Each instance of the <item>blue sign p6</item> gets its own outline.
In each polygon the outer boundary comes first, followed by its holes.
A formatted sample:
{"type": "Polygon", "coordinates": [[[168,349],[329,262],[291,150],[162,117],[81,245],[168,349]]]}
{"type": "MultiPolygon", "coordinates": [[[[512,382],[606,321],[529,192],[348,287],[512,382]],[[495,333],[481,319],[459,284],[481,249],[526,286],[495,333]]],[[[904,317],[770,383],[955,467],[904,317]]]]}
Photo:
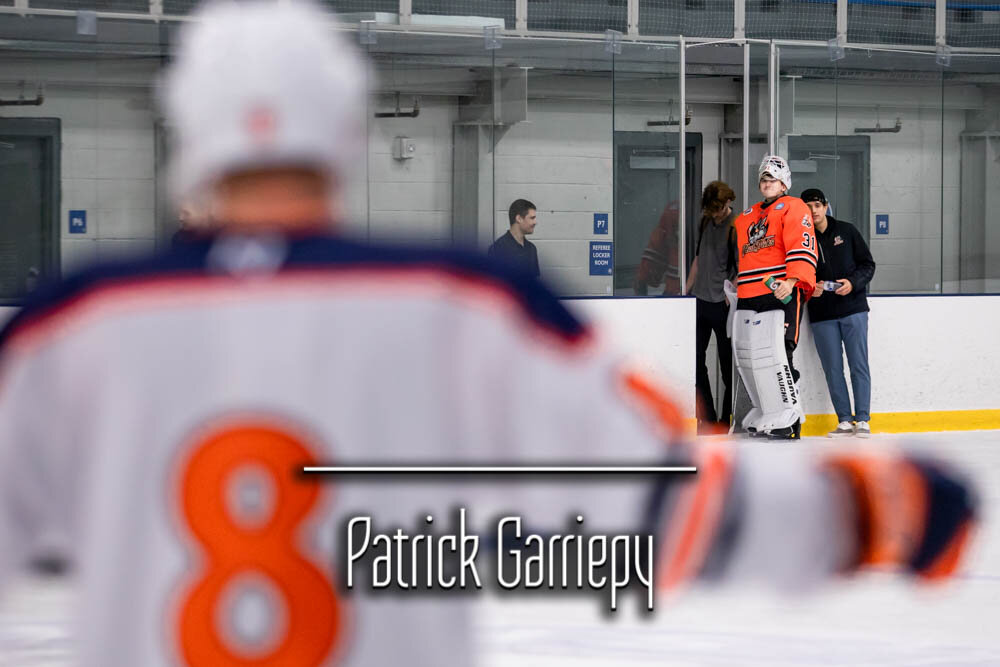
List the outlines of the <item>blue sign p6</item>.
{"type": "Polygon", "coordinates": [[[889,235],[889,214],[877,214],[876,217],[876,234],[889,235]]]}
{"type": "Polygon", "coordinates": [[[69,227],[68,231],[72,234],[85,234],[87,230],[87,214],[86,210],[70,210],[68,223],[69,227]]]}

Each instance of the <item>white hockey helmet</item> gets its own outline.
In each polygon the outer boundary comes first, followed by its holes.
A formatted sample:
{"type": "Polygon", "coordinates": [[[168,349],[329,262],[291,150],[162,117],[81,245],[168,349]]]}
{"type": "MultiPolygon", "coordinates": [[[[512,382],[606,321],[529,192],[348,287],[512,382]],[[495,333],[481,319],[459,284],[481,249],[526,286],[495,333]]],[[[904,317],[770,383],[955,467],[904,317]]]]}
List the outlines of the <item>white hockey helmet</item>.
{"type": "Polygon", "coordinates": [[[777,180],[783,183],[787,192],[791,187],[791,174],[790,169],[785,159],[777,155],[765,155],[760,165],[758,173],[758,181],[764,174],[768,174],[777,180]]]}
{"type": "Polygon", "coordinates": [[[221,176],[248,168],[276,166],[304,166],[334,173],[341,172],[362,149],[364,140],[365,69],[355,50],[333,26],[330,15],[311,2],[211,2],[194,16],[195,20],[182,29],[176,59],[162,81],[161,96],[169,127],[174,131],[176,154],[170,169],[174,196],[186,198],[211,187],[221,176]]]}

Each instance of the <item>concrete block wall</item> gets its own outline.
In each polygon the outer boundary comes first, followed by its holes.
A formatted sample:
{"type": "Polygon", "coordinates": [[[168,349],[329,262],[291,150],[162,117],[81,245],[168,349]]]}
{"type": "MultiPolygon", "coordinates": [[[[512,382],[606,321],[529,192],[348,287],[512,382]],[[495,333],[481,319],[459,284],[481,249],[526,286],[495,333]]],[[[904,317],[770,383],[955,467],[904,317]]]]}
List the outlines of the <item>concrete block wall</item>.
{"type": "MultiPolygon", "coordinates": [[[[453,98],[420,96],[420,115],[416,118],[369,118],[369,136],[367,162],[368,174],[366,213],[370,237],[376,239],[417,240],[434,243],[451,242],[452,176],[452,126],[457,120],[457,106],[453,98]],[[403,160],[392,158],[394,139],[403,135],[416,143],[415,157],[403,160]]],[[[395,108],[395,96],[375,95],[372,109],[391,110],[395,108]]],[[[401,104],[407,108],[412,101],[404,97],[401,104]]]]}
{"type": "Polygon", "coordinates": [[[601,101],[568,103],[554,100],[532,100],[528,106],[528,121],[513,126],[498,144],[495,155],[495,206],[494,238],[501,236],[509,228],[508,205],[519,197],[527,199],[538,205],[538,224],[531,240],[538,248],[540,266],[545,278],[566,295],[609,295],[612,288],[611,276],[589,276],[589,240],[611,240],[614,234],[613,205],[612,108],[610,103],[601,101]],[[593,213],[607,213],[609,217],[609,235],[593,236],[593,213]]]}
{"type": "MultiPolygon", "coordinates": [[[[943,280],[956,280],[959,248],[960,134],[966,125],[963,109],[940,109],[940,87],[927,89],[913,88],[913,98],[903,106],[893,106],[891,100],[882,99],[878,112],[883,127],[891,126],[899,116],[903,124],[900,133],[870,134],[870,246],[878,268],[869,291],[879,293],[938,292],[943,280]],[[877,214],[889,214],[890,234],[883,236],[875,234],[877,214]],[[942,144],[942,112],[944,120],[942,144]]],[[[833,105],[829,108],[809,107],[796,109],[796,130],[803,134],[834,134],[833,105]]],[[[870,127],[875,124],[875,105],[868,108],[851,106],[838,108],[836,129],[843,136],[853,136],[854,127],[870,127]]]]}
{"type": "MultiPolygon", "coordinates": [[[[63,268],[70,270],[91,260],[152,249],[156,243],[155,121],[151,85],[159,66],[149,60],[71,60],[11,59],[0,63],[0,96],[17,96],[19,80],[47,83],[45,105],[0,109],[5,117],[59,117],[62,122],[62,165],[60,227],[63,268]],[[88,210],[88,232],[82,236],[68,234],[68,210],[88,210]]],[[[592,235],[593,212],[608,212],[613,236],[613,129],[642,131],[648,119],[663,116],[663,104],[604,101],[549,98],[529,100],[528,120],[511,127],[488,158],[480,178],[492,181],[493,237],[507,230],[506,206],[518,196],[530,199],[540,206],[540,221],[535,237],[544,273],[565,295],[608,295],[612,280],[588,275],[588,241],[610,238],[592,235]]],[[[911,87],[908,100],[880,99],[882,124],[891,124],[897,115],[904,119],[901,133],[871,135],[871,229],[877,213],[890,214],[890,236],[872,238],[872,249],[879,267],[872,289],[879,292],[933,291],[958,278],[959,135],[966,125],[963,109],[941,108],[941,87],[911,87]]],[[[369,147],[347,179],[347,222],[353,232],[373,238],[419,239],[436,243],[450,242],[452,221],[452,128],[457,119],[457,96],[422,96],[419,118],[369,119],[369,147]],[[403,161],[391,158],[394,137],[407,136],[417,142],[417,157],[403,161]]],[[[722,130],[722,104],[694,103],[694,120],[687,130],[703,134],[702,182],[718,177],[718,135],[722,130]]],[[[832,107],[805,104],[796,108],[796,131],[811,134],[832,134],[832,107]]],[[[873,122],[875,108],[856,105],[837,108],[837,127],[842,134],[873,122]]],[[[371,109],[395,107],[392,96],[375,95],[371,109]]]]}
{"type": "MultiPolygon", "coordinates": [[[[509,228],[507,207],[515,198],[527,198],[539,207],[539,223],[531,240],[537,245],[543,276],[556,286],[560,294],[602,296],[611,294],[612,280],[608,277],[589,275],[589,241],[610,241],[614,235],[613,194],[614,165],[613,131],[649,131],[646,121],[664,117],[664,105],[634,103],[613,105],[605,101],[583,101],[535,100],[529,102],[528,121],[514,126],[501,140],[496,151],[496,213],[493,236],[498,237],[509,228]],[[610,230],[607,236],[593,234],[593,213],[608,213],[610,230]]],[[[718,135],[723,129],[722,105],[692,104],[693,120],[687,131],[703,133],[703,179],[705,183],[718,177],[718,135]]],[[[670,175],[679,179],[677,171],[670,175]]]]}
{"type": "Polygon", "coordinates": [[[154,178],[154,116],[150,84],[158,68],[151,61],[22,60],[8,59],[0,63],[0,96],[15,97],[21,92],[17,81],[26,80],[25,95],[33,95],[32,85],[38,82],[46,83],[45,100],[41,106],[0,108],[3,117],[55,117],[60,119],[62,138],[61,161],[62,170],[59,225],[62,266],[65,272],[94,260],[153,250],[156,242],[156,188],[154,178]],[[87,210],[87,234],[68,234],[68,210],[87,210]]]}

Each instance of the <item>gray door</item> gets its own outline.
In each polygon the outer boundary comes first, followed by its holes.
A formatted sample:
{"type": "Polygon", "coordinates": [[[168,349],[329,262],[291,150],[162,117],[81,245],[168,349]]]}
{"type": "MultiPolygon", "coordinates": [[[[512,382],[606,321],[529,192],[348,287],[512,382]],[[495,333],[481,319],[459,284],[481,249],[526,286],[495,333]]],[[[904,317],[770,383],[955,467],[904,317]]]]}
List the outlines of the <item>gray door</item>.
{"type": "MultiPolygon", "coordinates": [[[[679,135],[659,132],[639,132],[615,131],[615,138],[614,283],[615,295],[631,295],[641,259],[654,231],[662,224],[674,240],[669,244],[669,263],[675,269],[680,266],[679,235],[677,208],[679,204],[679,135]]],[[[700,203],[701,161],[701,133],[686,133],[687,225],[687,259],[691,257],[700,203]]],[[[650,288],[648,294],[655,295],[663,293],[662,283],[656,289],[650,288]]],[[[672,294],[679,294],[679,286],[668,290],[672,294]]],[[[676,274],[670,284],[677,284],[676,274]]]]}
{"type": "Polygon", "coordinates": [[[866,136],[854,137],[812,136],[789,136],[789,163],[792,173],[792,194],[798,196],[805,189],[814,187],[822,190],[830,203],[833,217],[853,223],[867,241],[869,237],[870,138],[866,136]]]}
{"type": "Polygon", "coordinates": [[[59,120],[54,119],[2,119],[0,123],[0,304],[15,305],[42,280],[58,277],[58,210],[56,180],[58,157],[59,120]]]}

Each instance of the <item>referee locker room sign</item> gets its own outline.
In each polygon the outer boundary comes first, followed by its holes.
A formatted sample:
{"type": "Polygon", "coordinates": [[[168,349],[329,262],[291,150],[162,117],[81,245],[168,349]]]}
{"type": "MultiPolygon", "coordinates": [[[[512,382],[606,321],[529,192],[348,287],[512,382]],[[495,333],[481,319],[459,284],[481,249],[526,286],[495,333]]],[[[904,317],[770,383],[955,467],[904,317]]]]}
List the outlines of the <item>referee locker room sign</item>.
{"type": "Polygon", "coordinates": [[[612,275],[613,271],[613,242],[604,242],[590,241],[590,268],[589,275],[594,276],[605,276],[612,275]]]}

